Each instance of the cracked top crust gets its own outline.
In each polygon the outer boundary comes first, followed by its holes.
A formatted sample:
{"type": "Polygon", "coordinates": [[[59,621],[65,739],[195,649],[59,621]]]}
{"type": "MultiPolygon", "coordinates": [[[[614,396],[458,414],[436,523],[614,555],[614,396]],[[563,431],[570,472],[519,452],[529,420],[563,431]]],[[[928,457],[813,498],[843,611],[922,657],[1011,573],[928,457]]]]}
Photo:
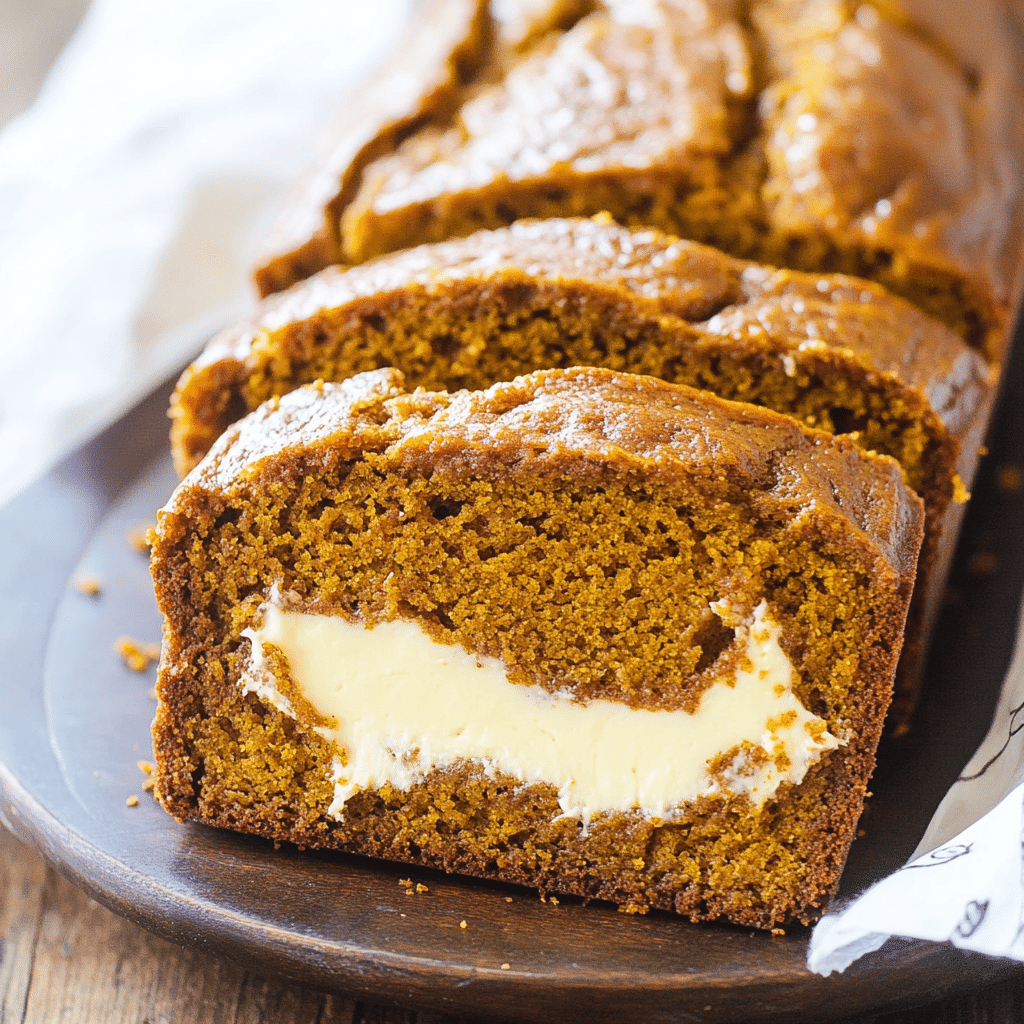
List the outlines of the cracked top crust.
{"type": "MultiPolygon", "coordinates": [[[[508,228],[404,251],[355,267],[327,269],[292,289],[266,298],[250,316],[217,335],[180,380],[172,405],[174,453],[180,472],[192,467],[226,425],[259,403],[239,400],[248,379],[272,363],[289,369],[287,387],[336,373],[302,368],[336,336],[351,337],[348,347],[359,353],[362,321],[395,319],[395,309],[410,305],[410,329],[426,337],[429,319],[450,304],[453,321],[479,322],[480,337],[497,344],[492,318],[499,293],[524,292],[537,293],[552,311],[592,305],[612,335],[614,318],[658,324],[663,349],[714,349],[727,360],[790,364],[790,373],[817,356],[857,369],[890,388],[921,395],[952,437],[965,438],[987,405],[994,378],[983,358],[952,332],[874,283],[839,275],[819,276],[762,267],[653,230],[627,230],[602,217],[592,219],[520,221],[508,228]]],[[[487,375],[451,368],[423,379],[392,352],[386,362],[409,374],[412,385],[474,388],[533,369],[569,364],[556,358],[487,375]]],[[[966,450],[961,475],[969,480],[975,454],[966,450]]],[[[349,373],[372,367],[353,358],[349,373]]],[[[666,372],[638,366],[635,371],[668,377],[666,372]]],[[[573,357],[572,362],[596,362],[595,354],[573,357]]],[[[615,369],[634,368],[601,361],[615,369]]]]}
{"type": "Polygon", "coordinates": [[[392,368],[364,373],[338,384],[309,385],[266,404],[228,430],[175,494],[165,512],[198,491],[229,494],[236,485],[320,473],[332,462],[351,459],[367,451],[382,452],[387,462],[421,474],[450,473],[497,480],[525,472],[570,476],[656,473],[667,483],[677,476],[704,480],[709,491],[750,492],[750,501],[838,516],[853,522],[879,548],[900,576],[913,578],[922,530],[922,503],[903,483],[899,465],[891,458],[863,452],[845,439],[802,427],[789,417],[650,378],[595,368],[539,371],[479,392],[405,392],[403,375],[392,368]]]}

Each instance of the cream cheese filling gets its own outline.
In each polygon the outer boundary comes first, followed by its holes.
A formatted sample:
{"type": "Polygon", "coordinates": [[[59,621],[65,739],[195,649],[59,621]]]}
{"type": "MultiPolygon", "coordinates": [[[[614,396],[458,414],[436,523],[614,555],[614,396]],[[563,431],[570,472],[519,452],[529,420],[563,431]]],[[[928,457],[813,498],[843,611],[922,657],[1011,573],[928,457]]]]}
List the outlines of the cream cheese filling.
{"type": "MultiPolygon", "coordinates": [[[[705,794],[742,793],[758,804],[773,796],[782,782],[799,782],[813,763],[842,742],[828,732],[824,721],[803,707],[792,690],[796,671],[779,643],[781,632],[763,601],[736,634],[742,648],[737,669],[705,690],[694,712],[636,709],[606,699],[580,703],[563,694],[509,682],[501,660],[474,655],[459,646],[438,645],[414,621],[394,620],[369,629],[340,617],[286,610],[274,598],[262,607],[262,624],[242,633],[252,642],[251,664],[240,685],[288,715],[295,715],[291,703],[277,687],[262,648],[270,643],[286,657],[294,686],[332,726],[317,729],[344,753],[334,760],[334,798],[328,813],[341,821],[346,803],[355,793],[388,785],[403,791],[424,780],[431,771],[471,761],[490,776],[500,773],[526,784],[546,783],[556,788],[562,814],[588,822],[597,813],[639,811],[648,817],[669,819],[677,807],[705,794]]],[[[711,607],[720,613],[728,606],[716,601],[711,607]]]]}

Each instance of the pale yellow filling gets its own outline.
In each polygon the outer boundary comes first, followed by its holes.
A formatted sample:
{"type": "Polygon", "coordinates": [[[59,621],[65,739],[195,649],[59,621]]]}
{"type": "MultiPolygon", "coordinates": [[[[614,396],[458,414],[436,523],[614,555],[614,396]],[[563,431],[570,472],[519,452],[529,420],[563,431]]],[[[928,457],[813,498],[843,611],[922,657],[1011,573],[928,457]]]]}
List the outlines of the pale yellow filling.
{"type": "Polygon", "coordinates": [[[616,701],[594,700],[585,705],[538,687],[510,684],[501,660],[472,655],[460,647],[435,644],[413,621],[395,620],[369,629],[340,617],[283,610],[274,599],[263,606],[262,626],[244,631],[252,643],[252,662],[241,686],[289,715],[295,711],[277,688],[262,649],[270,643],[285,655],[295,686],[332,727],[318,729],[344,753],[334,760],[334,799],[328,813],[341,820],[346,801],[357,792],[389,785],[406,791],[434,770],[472,761],[489,774],[501,773],[527,784],[545,783],[556,788],[562,813],[588,822],[598,812],[637,810],[650,817],[670,819],[675,808],[699,796],[724,791],[746,795],[759,804],[772,796],[783,782],[800,782],[810,765],[841,742],[793,694],[794,668],[779,644],[781,631],[761,602],[749,623],[736,630],[740,667],[705,691],[695,712],[633,709],[616,701]]]}

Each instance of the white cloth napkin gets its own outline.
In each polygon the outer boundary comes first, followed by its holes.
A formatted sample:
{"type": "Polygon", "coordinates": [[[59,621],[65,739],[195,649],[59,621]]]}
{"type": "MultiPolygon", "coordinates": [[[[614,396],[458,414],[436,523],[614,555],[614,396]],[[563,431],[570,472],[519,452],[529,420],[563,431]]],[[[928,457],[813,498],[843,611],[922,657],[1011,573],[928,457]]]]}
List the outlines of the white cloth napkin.
{"type": "MultiPolygon", "coordinates": [[[[314,147],[318,131],[363,74],[393,42],[416,0],[145,0],[95,0],[81,27],[49,77],[34,107],[0,134],[0,497],[0,503],[135,402],[194,352],[215,329],[252,305],[247,247],[285,186],[297,176],[314,147]]],[[[843,912],[827,915],[813,933],[808,966],[821,973],[839,970],[892,935],[921,937],[1024,959],[1021,868],[1024,731],[1024,652],[1018,647],[991,733],[937,812],[913,863],[874,887],[843,912]]]]}
{"type": "Polygon", "coordinates": [[[891,935],[944,942],[986,954],[1024,960],[1024,860],[1021,853],[1024,834],[1024,638],[1024,612],[1018,626],[1017,641],[990,730],[941,803],[907,866],[877,883],[845,908],[838,908],[821,919],[813,932],[808,955],[808,969],[824,975],[843,970],[858,958],[879,948],[891,935]]]}
{"type": "Polygon", "coordinates": [[[0,133],[0,504],[136,401],[186,360],[213,332],[252,304],[247,251],[287,184],[298,177],[316,148],[317,136],[354,84],[395,40],[414,0],[94,0],[77,33],[53,69],[33,107],[0,133]]]}

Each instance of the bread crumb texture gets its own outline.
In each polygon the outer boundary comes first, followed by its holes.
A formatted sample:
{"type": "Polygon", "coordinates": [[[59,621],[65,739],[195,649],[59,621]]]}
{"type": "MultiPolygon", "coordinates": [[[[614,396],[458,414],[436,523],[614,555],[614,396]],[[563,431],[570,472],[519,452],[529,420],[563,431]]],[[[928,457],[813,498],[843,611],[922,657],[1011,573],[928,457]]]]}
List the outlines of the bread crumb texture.
{"type": "Polygon", "coordinates": [[[97,597],[102,593],[102,585],[97,577],[91,576],[74,577],[73,584],[74,588],[79,592],[88,596],[97,597]]]}
{"type": "Polygon", "coordinates": [[[159,644],[141,644],[129,637],[123,635],[115,642],[115,650],[122,658],[126,666],[134,672],[145,672],[152,663],[158,660],[160,653],[159,644]]]}

